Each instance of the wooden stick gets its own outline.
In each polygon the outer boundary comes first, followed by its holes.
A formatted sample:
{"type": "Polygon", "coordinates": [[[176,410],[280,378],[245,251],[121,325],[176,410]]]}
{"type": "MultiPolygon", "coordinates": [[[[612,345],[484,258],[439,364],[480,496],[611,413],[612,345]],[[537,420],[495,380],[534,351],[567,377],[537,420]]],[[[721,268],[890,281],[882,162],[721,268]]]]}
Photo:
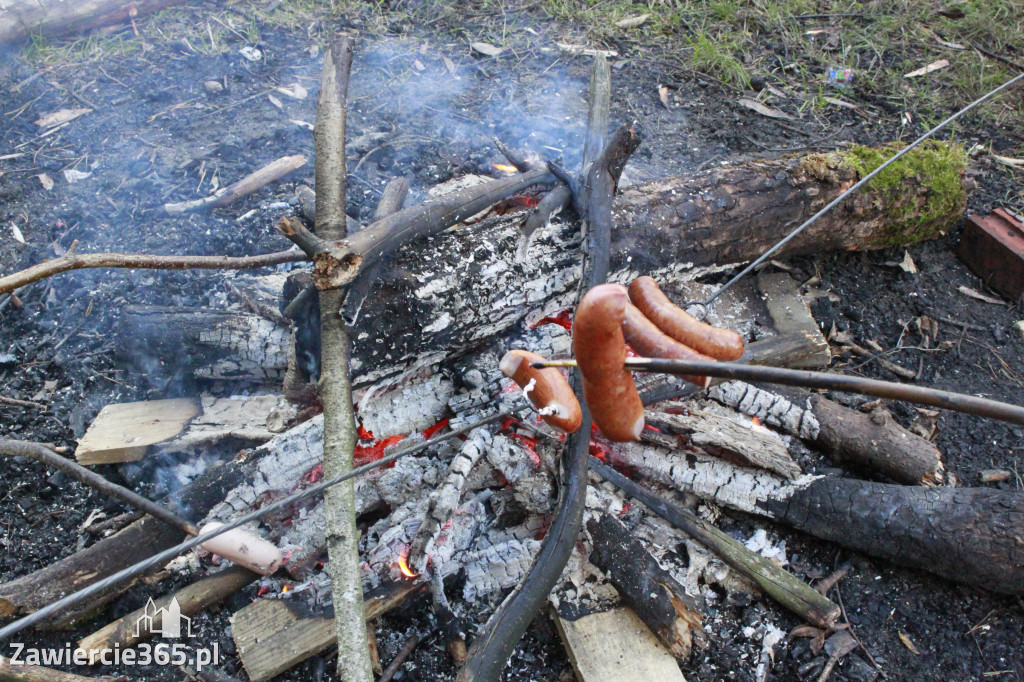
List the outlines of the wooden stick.
{"type": "MultiPolygon", "coordinates": [[[[847,392],[917,403],[970,414],[974,414],[1024,426],[1024,407],[969,395],[936,389],[824,372],[815,372],[774,367],[764,367],[731,362],[698,362],[653,358],[635,358],[626,359],[625,366],[628,370],[683,375],[705,375],[723,378],[847,392]]],[[[533,363],[535,367],[576,367],[575,360],[533,363]]]]}
{"type": "Polygon", "coordinates": [[[162,609],[169,605],[173,599],[178,601],[182,615],[190,616],[228,597],[252,582],[259,575],[240,566],[233,566],[189,585],[174,593],[154,602],[158,615],[153,620],[141,619],[146,613],[146,607],[134,611],[114,621],[79,641],[78,646],[88,654],[89,665],[97,663],[103,651],[130,647],[153,635],[149,627],[159,625],[162,619],[162,609]]]}
{"type": "Polygon", "coordinates": [[[169,269],[173,270],[194,269],[252,269],[304,261],[308,258],[303,252],[292,250],[261,255],[240,257],[220,256],[166,256],[112,253],[78,254],[73,251],[77,245],[76,240],[65,255],[36,265],[0,278],[0,293],[12,292],[28,284],[66,271],[89,268],[169,269]]]}
{"type": "MultiPolygon", "coordinates": [[[[340,679],[349,682],[374,682],[366,630],[362,625],[364,612],[358,551],[359,532],[356,525],[354,484],[351,480],[325,490],[327,546],[331,570],[338,654],[337,672],[340,679]]],[[[346,101],[354,44],[350,36],[340,35],[333,39],[325,56],[315,130],[316,164],[316,237],[326,242],[335,242],[346,236],[345,198],[347,173],[345,155],[346,101]]],[[[324,415],[324,474],[328,479],[352,470],[356,434],[349,369],[351,340],[339,313],[344,301],[344,292],[336,287],[320,291],[321,329],[321,376],[318,388],[324,415]]]]}
{"type": "Polygon", "coordinates": [[[738,572],[754,581],[768,594],[786,608],[804,620],[824,629],[831,629],[841,613],[838,606],[790,573],[764,557],[750,550],[741,543],[691,512],[667,501],[593,457],[590,464],[595,472],[633,498],[641,502],[654,513],[688,534],[713,551],[738,572]]]}
{"type": "Polygon", "coordinates": [[[397,672],[411,654],[422,639],[420,633],[414,632],[397,653],[386,669],[383,672],[378,682],[391,682],[397,672]]]}
{"type": "MultiPolygon", "coordinates": [[[[580,430],[570,436],[563,451],[561,468],[565,476],[560,493],[560,503],[533,565],[522,581],[492,616],[470,648],[467,661],[457,677],[458,682],[485,682],[499,678],[509,658],[529,624],[543,606],[570,556],[581,528],[587,481],[587,457],[591,424],[589,412],[584,405],[583,423],[580,430]]],[[[579,297],[592,287],[605,281],[609,270],[612,220],[611,207],[619,177],[626,161],[640,143],[631,126],[622,126],[597,158],[583,158],[586,177],[580,198],[575,202],[581,211],[585,248],[579,297]]],[[[608,118],[593,109],[608,109],[610,85],[596,84],[592,86],[591,114],[588,120],[597,125],[608,118]]],[[[611,78],[603,57],[598,57],[592,70],[592,82],[611,78]]],[[[588,139],[603,139],[607,131],[589,131],[588,139]]],[[[578,375],[574,375],[573,388],[577,395],[583,395],[578,375]]],[[[589,152],[596,155],[597,150],[591,145],[589,152]]]]}
{"type": "Polygon", "coordinates": [[[174,215],[208,209],[224,207],[258,190],[264,186],[279,179],[305,165],[307,159],[302,155],[292,155],[277,159],[213,195],[204,198],[182,202],[164,204],[164,210],[168,213],[174,215]]]}

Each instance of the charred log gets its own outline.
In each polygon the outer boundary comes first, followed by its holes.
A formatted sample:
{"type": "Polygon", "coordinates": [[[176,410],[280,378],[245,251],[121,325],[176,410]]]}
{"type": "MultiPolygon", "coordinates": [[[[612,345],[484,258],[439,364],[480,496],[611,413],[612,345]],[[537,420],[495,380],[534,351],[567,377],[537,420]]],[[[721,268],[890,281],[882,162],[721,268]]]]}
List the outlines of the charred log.
{"type": "Polygon", "coordinates": [[[636,613],[677,659],[688,660],[692,647],[692,630],[701,631],[701,615],[693,599],[686,593],[685,588],[668,573],[623,524],[607,514],[601,514],[587,522],[587,529],[595,546],[589,560],[605,572],[624,600],[636,613]]]}

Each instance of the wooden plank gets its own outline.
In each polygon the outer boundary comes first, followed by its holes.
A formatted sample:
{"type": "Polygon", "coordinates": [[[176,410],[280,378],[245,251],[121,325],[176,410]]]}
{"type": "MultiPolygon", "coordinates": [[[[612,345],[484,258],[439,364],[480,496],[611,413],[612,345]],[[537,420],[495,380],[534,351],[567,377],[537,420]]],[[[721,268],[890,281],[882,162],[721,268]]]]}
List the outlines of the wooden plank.
{"type": "Polygon", "coordinates": [[[793,367],[803,369],[827,367],[831,361],[831,353],[828,343],[822,334],[811,312],[807,301],[800,295],[798,283],[785,273],[767,273],[763,272],[758,275],[758,285],[775,327],[779,335],[803,334],[813,343],[815,350],[793,367]]]}
{"type": "Polygon", "coordinates": [[[572,622],[552,614],[580,682],[686,682],[675,659],[631,609],[625,607],[584,617],[572,622]]]}
{"type": "Polygon", "coordinates": [[[191,420],[200,413],[200,404],[194,399],[183,398],[108,405],[102,409],[79,442],[75,457],[82,465],[136,461],[141,459],[149,445],[167,440],[179,434],[191,420]]]}
{"type": "MultiPolygon", "coordinates": [[[[261,599],[235,613],[231,618],[233,638],[241,661],[252,682],[262,682],[269,680],[337,642],[333,608],[313,610],[299,603],[274,599],[261,599]]],[[[386,584],[363,594],[366,620],[371,620],[389,611],[409,597],[424,590],[424,581],[413,580],[386,584]]]]}
{"type": "Polygon", "coordinates": [[[265,599],[257,601],[235,613],[231,620],[235,643],[241,661],[252,682],[262,682],[269,680],[309,657],[325,649],[336,641],[333,613],[325,615],[311,616],[302,613],[291,603],[274,599],[265,599]]]}

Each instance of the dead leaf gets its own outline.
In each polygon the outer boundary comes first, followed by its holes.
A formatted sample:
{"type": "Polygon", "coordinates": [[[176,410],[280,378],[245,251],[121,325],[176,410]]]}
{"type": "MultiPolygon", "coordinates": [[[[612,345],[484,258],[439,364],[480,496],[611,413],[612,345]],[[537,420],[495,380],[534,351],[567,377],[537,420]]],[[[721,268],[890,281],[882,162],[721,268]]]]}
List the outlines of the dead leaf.
{"type": "Polygon", "coordinates": [[[245,46],[240,49],[239,52],[246,60],[253,62],[260,61],[262,58],[262,53],[259,49],[249,46],[245,46]]]}
{"type": "Polygon", "coordinates": [[[670,105],[669,94],[670,90],[667,86],[659,84],[658,88],[659,98],[662,103],[666,109],[671,109],[670,105]]]}
{"type": "Polygon", "coordinates": [[[875,340],[870,338],[864,339],[864,344],[873,350],[879,353],[884,353],[884,348],[875,340]]]}
{"type": "Polygon", "coordinates": [[[26,244],[27,243],[20,229],[12,221],[11,226],[11,231],[13,236],[15,240],[22,244],[26,244]]]}
{"type": "Polygon", "coordinates": [[[620,28],[634,28],[638,27],[647,21],[647,20],[651,15],[649,12],[641,15],[625,18],[615,23],[616,26],[620,28]]]}
{"type": "Polygon", "coordinates": [[[964,286],[960,286],[957,290],[965,295],[974,299],[993,304],[1002,305],[1008,305],[1005,301],[986,295],[971,288],[964,286]]]}
{"type": "Polygon", "coordinates": [[[63,109],[43,116],[33,123],[43,128],[51,128],[61,124],[66,123],[92,111],[90,108],[81,108],[77,109],[63,109]]]}
{"type": "Polygon", "coordinates": [[[913,78],[928,74],[945,68],[949,66],[950,62],[945,59],[940,59],[912,72],[905,74],[904,78],[913,78]]]}
{"type": "Polygon", "coordinates": [[[946,41],[941,38],[937,35],[935,35],[935,40],[941,45],[948,48],[956,50],[963,50],[967,48],[963,45],[958,43],[946,41]]]}
{"type": "Polygon", "coordinates": [[[738,102],[740,105],[752,110],[764,116],[777,119],[789,120],[793,120],[793,117],[780,110],[767,106],[756,100],[745,98],[741,98],[738,102]]]}
{"type": "Polygon", "coordinates": [[[413,68],[420,72],[424,71],[426,67],[417,59],[415,59],[412,64],[413,68]]]}
{"type": "Polygon", "coordinates": [[[792,629],[789,634],[790,639],[800,637],[807,638],[811,638],[819,636],[824,631],[819,628],[808,625],[799,625],[792,629]]]}
{"type": "Polygon", "coordinates": [[[918,270],[913,260],[908,251],[906,251],[903,260],[899,263],[899,267],[906,272],[912,274],[917,274],[918,270]]]}
{"type": "Polygon", "coordinates": [[[50,190],[54,187],[54,182],[50,176],[46,173],[42,173],[36,176],[40,181],[42,187],[46,190],[50,190]]]}
{"type": "Polygon", "coordinates": [[[268,94],[268,98],[271,103],[279,109],[283,109],[283,104],[281,100],[272,94],[268,94]]]}
{"type": "Polygon", "coordinates": [[[290,122],[300,127],[305,128],[311,131],[315,130],[314,124],[301,120],[296,119],[292,119],[290,122]]]}
{"type": "Polygon", "coordinates": [[[292,85],[287,87],[280,87],[274,88],[279,92],[290,98],[298,100],[303,100],[307,97],[308,93],[307,89],[298,83],[292,85]]]}
{"type": "Polygon", "coordinates": [[[505,51],[505,49],[483,42],[474,42],[469,45],[473,51],[485,56],[493,58],[497,57],[505,51]]]}
{"type": "Polygon", "coordinates": [[[1019,159],[1001,156],[996,154],[989,154],[997,162],[1010,167],[1024,167],[1024,159],[1019,159]]]}
{"type": "Polygon", "coordinates": [[[832,97],[823,97],[824,101],[829,104],[843,108],[853,110],[857,110],[861,107],[855,104],[838,98],[832,97]]]}
{"type": "Polygon", "coordinates": [[[906,647],[909,650],[916,655],[921,655],[909,637],[902,632],[899,632],[898,634],[901,641],[906,647]]]}
{"type": "Polygon", "coordinates": [[[444,55],[441,55],[442,62],[451,75],[456,75],[456,68],[454,64],[451,59],[444,55]]]}

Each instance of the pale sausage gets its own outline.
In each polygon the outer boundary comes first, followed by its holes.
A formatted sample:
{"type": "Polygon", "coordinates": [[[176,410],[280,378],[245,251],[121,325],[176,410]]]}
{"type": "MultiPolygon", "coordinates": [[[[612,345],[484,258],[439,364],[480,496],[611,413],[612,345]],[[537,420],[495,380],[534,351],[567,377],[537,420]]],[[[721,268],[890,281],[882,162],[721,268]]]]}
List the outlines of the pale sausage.
{"type": "Polygon", "coordinates": [[[532,367],[532,363],[547,361],[543,356],[523,350],[510,350],[502,358],[498,366],[504,375],[514,380],[521,388],[547,424],[563,432],[572,433],[580,428],[582,420],[582,410],[577,399],[564,375],[556,368],[539,369],[532,367]]]}

